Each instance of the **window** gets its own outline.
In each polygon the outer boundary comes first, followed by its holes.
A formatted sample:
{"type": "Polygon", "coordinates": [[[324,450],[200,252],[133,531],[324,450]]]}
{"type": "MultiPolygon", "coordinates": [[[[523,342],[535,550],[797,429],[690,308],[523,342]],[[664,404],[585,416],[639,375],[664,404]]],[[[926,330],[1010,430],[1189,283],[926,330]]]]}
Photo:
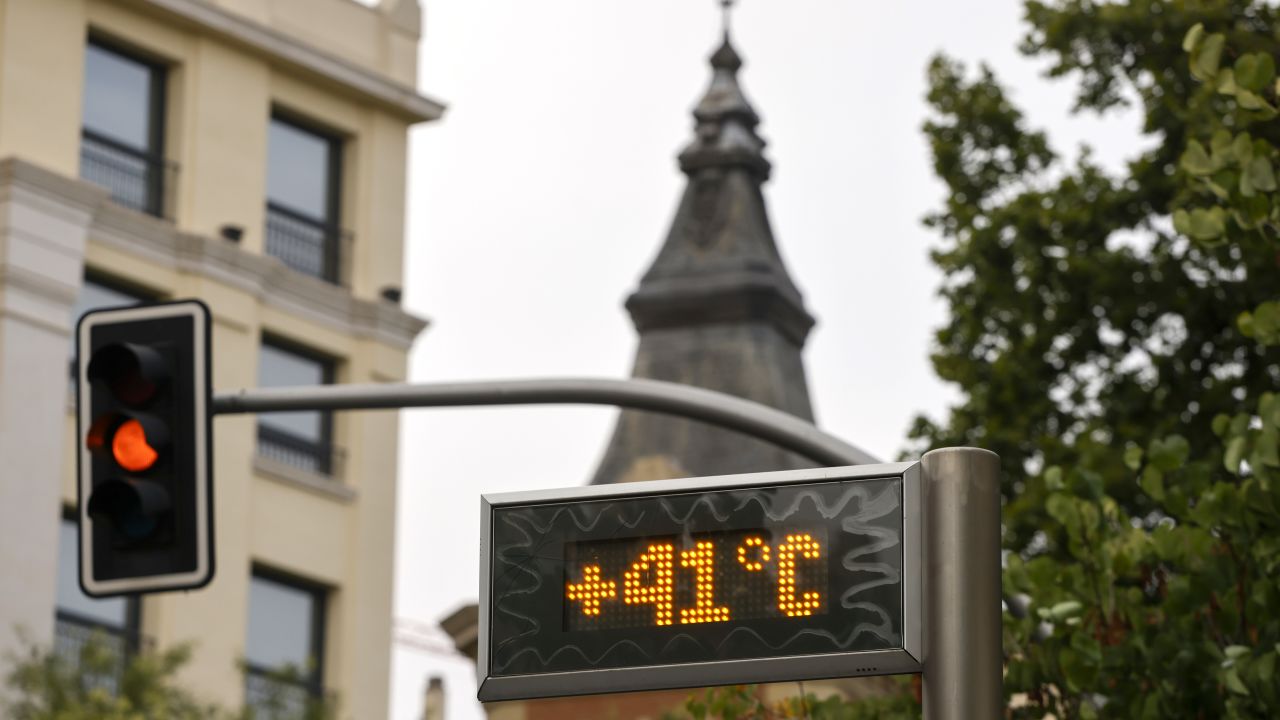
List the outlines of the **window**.
{"type": "Polygon", "coordinates": [[[96,638],[107,651],[110,668],[103,673],[84,673],[85,682],[114,694],[118,691],[126,663],[139,647],[139,610],[137,601],[132,598],[93,599],[83,594],[78,581],[78,533],[74,518],[63,518],[60,524],[55,617],[55,652],[73,667],[79,666],[82,652],[92,638],[96,638]]]}
{"type": "Polygon", "coordinates": [[[340,230],[338,212],[339,194],[340,140],[274,116],[269,125],[268,146],[266,252],[278,258],[292,269],[339,284],[344,235],[340,230]]]}
{"type": "MultiPolygon", "coordinates": [[[[72,310],[71,321],[73,334],[77,323],[84,314],[92,310],[130,305],[153,300],[154,298],[136,290],[128,289],[104,279],[100,279],[86,275],[72,310]]],[[[70,365],[70,376],[74,381],[76,369],[74,353],[76,339],[73,335],[69,349],[70,365]]]]}
{"type": "Polygon", "coordinates": [[[163,114],[165,73],[162,67],[91,39],[87,46],[85,56],[81,153],[81,177],[109,189],[113,200],[135,210],[157,216],[165,216],[165,175],[168,164],[163,160],[163,114]]]}
{"type": "MultiPolygon", "coordinates": [[[[312,411],[260,413],[258,428],[258,453],[270,459],[323,475],[333,475],[332,414],[326,412],[312,411]]],[[[273,387],[328,384],[333,382],[334,365],[331,360],[264,338],[259,354],[258,387],[273,387]]]]}
{"type": "Polygon", "coordinates": [[[322,694],[322,667],[325,608],[325,592],[322,588],[259,570],[251,578],[249,592],[249,619],[245,650],[246,672],[246,704],[258,711],[255,717],[269,720],[278,717],[302,717],[308,704],[322,694]]]}

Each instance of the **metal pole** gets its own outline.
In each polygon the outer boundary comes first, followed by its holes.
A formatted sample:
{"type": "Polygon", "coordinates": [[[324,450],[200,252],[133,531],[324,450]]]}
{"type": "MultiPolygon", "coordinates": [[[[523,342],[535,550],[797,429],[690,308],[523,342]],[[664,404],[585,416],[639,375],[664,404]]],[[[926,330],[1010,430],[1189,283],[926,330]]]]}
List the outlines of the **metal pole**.
{"type": "Polygon", "coordinates": [[[755,402],[722,393],[676,383],[641,379],[567,379],[521,380],[415,384],[352,384],[263,389],[247,389],[214,395],[211,412],[218,414],[313,410],[388,409],[422,407],[536,404],[599,404],[662,412],[705,422],[768,441],[829,467],[880,462],[874,456],[821,430],[807,421],[755,402]]]}
{"type": "Polygon", "coordinates": [[[925,570],[923,580],[924,661],[923,666],[923,715],[926,720],[989,720],[1003,716],[1002,674],[1003,670],[1001,596],[999,455],[977,448],[947,448],[928,452],[922,459],[925,570]]]}

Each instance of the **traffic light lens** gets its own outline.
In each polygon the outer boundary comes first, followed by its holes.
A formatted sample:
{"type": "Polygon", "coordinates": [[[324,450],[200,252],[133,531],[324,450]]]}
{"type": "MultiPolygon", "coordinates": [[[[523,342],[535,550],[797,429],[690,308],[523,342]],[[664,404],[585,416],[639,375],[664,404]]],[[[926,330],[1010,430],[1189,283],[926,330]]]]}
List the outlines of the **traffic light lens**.
{"type": "Polygon", "coordinates": [[[98,486],[89,498],[88,513],[92,518],[109,523],[128,541],[146,540],[159,527],[161,518],[170,508],[170,499],[166,490],[157,484],[146,481],[111,479],[98,486]]]}
{"type": "Polygon", "coordinates": [[[158,458],[158,452],[149,444],[145,430],[140,422],[135,419],[129,419],[120,425],[116,430],[112,439],[112,454],[117,463],[123,468],[131,472],[142,472],[152,467],[158,458]]]}
{"type": "Polygon", "coordinates": [[[107,345],[93,354],[87,369],[88,379],[103,381],[116,398],[130,406],[137,407],[149,402],[156,394],[159,388],[157,381],[168,377],[168,371],[165,360],[154,348],[127,343],[107,345]]]}

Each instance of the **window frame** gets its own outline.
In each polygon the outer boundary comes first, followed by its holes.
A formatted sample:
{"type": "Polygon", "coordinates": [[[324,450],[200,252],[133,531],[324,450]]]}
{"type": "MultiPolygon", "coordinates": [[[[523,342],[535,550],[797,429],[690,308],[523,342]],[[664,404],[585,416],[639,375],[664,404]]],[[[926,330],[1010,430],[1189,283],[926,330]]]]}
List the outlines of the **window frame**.
{"type": "MultiPolygon", "coordinates": [[[[329,156],[327,165],[328,181],[325,190],[325,217],[320,218],[312,216],[305,212],[274,202],[268,193],[266,201],[269,208],[322,226],[334,233],[335,239],[341,228],[342,175],[343,169],[342,154],[346,144],[346,138],[340,133],[324,127],[316,122],[289,110],[273,105],[269,118],[269,124],[277,122],[317,138],[328,146],[329,156]]],[[[267,164],[271,162],[270,148],[267,149],[267,164]]]]}
{"type": "MultiPolygon", "coordinates": [[[[317,462],[317,474],[331,478],[337,478],[334,412],[326,410],[315,410],[320,418],[320,439],[314,443],[309,439],[294,435],[288,431],[275,428],[268,428],[268,433],[278,433],[295,442],[315,445],[315,455],[317,462]]],[[[333,385],[336,381],[338,359],[323,352],[283,337],[264,331],[259,338],[259,359],[264,346],[319,364],[321,370],[321,385],[333,385]]],[[[262,457],[260,450],[263,426],[260,418],[257,423],[255,455],[262,457]]],[[[285,461],[278,461],[291,467],[297,467],[285,461]]]]}
{"type": "Polygon", "coordinates": [[[268,185],[265,199],[266,225],[264,243],[265,252],[286,262],[285,258],[271,252],[270,227],[273,213],[288,222],[297,223],[317,229],[322,234],[324,245],[322,249],[321,270],[318,274],[298,269],[305,274],[312,275],[336,285],[345,285],[344,266],[349,261],[344,252],[347,235],[342,228],[343,216],[342,207],[345,185],[343,155],[347,147],[348,137],[339,131],[334,130],[289,109],[274,104],[268,117],[268,135],[271,123],[278,123],[320,140],[328,148],[327,177],[324,201],[324,217],[318,217],[276,201],[271,197],[269,183],[272,158],[269,143],[266,158],[268,185]]]}
{"type": "Polygon", "coordinates": [[[91,29],[85,39],[85,48],[94,47],[145,67],[149,73],[148,104],[148,147],[141,149],[92,130],[86,126],[84,108],[81,108],[80,136],[118,151],[138,157],[148,164],[149,174],[147,181],[147,207],[144,212],[157,217],[165,217],[167,188],[165,183],[166,159],[166,122],[168,94],[169,66],[155,57],[144,53],[125,43],[91,29]]]}
{"type": "Polygon", "coordinates": [[[104,287],[118,293],[136,298],[138,302],[156,302],[163,294],[132,281],[104,272],[92,267],[85,266],[82,276],[82,284],[89,283],[104,287]]]}
{"type": "MultiPolygon", "coordinates": [[[[303,683],[314,699],[324,695],[325,655],[327,644],[327,621],[331,588],[321,583],[303,578],[296,575],[254,562],[251,566],[249,588],[256,577],[309,595],[314,604],[310,629],[314,667],[303,683]]],[[[247,656],[247,646],[244,661],[247,676],[251,674],[268,677],[282,669],[261,666],[251,661],[247,656]]],[[[246,635],[253,610],[250,606],[246,618],[246,635]]]]}

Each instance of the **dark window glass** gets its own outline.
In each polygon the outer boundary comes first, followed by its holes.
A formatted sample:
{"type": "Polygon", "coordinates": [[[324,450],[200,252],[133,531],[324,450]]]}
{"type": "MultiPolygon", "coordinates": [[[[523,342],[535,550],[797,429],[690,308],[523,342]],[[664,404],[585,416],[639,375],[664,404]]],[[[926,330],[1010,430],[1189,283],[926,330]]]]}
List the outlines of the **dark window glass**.
{"type": "Polygon", "coordinates": [[[332,186],[331,167],[334,141],[278,119],[272,119],[269,130],[268,149],[268,201],[321,222],[332,220],[331,196],[332,186]]]}
{"type": "MultiPolygon", "coordinates": [[[[259,415],[259,452],[264,456],[318,473],[328,474],[332,471],[331,414],[315,411],[296,412],[264,413],[259,415]]],[[[327,384],[333,380],[333,362],[264,340],[259,352],[258,387],[276,387],[327,384]]]]}
{"type": "Polygon", "coordinates": [[[272,118],[269,128],[268,150],[266,251],[293,269],[336,283],[341,281],[339,270],[342,238],[338,222],[339,140],[278,118],[272,118]]]}
{"type": "Polygon", "coordinates": [[[91,40],[85,53],[81,155],[81,177],[107,188],[116,202],[136,210],[159,216],[163,214],[164,174],[166,166],[162,156],[162,117],[164,68],[91,40]]]}
{"type": "Polygon", "coordinates": [[[303,671],[315,665],[318,638],[314,637],[318,608],[316,592],[255,575],[250,583],[250,614],[245,653],[249,663],[266,669],[278,669],[288,667],[303,671]]]}
{"type": "Polygon", "coordinates": [[[86,49],[84,96],[84,129],[142,152],[152,152],[153,126],[152,97],[155,67],[92,43],[86,49]]]}
{"type": "Polygon", "coordinates": [[[249,593],[249,618],[245,649],[246,671],[246,703],[258,713],[254,717],[273,718],[302,717],[312,699],[321,694],[322,680],[321,658],[323,650],[324,595],[322,590],[255,573],[251,579],[249,593]]]}
{"type": "Polygon", "coordinates": [[[94,641],[106,654],[107,664],[96,663],[93,670],[84,669],[80,677],[87,687],[101,689],[113,695],[118,692],[126,664],[131,655],[137,651],[139,642],[137,601],[129,598],[93,599],[84,594],[78,583],[78,534],[74,520],[65,518],[60,522],[57,576],[54,651],[73,667],[80,667],[85,649],[94,641]]]}

